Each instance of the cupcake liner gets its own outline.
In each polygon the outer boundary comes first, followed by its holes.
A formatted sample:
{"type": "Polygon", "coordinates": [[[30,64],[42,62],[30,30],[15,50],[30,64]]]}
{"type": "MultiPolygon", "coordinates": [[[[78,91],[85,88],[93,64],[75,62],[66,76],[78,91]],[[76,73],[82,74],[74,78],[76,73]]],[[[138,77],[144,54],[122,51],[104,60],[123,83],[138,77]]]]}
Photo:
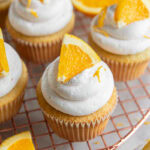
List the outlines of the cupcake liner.
{"type": "Polygon", "coordinates": [[[10,119],[18,112],[20,108],[24,97],[25,89],[27,84],[28,78],[28,74],[27,69],[23,61],[22,63],[22,74],[18,82],[14,88],[6,95],[5,95],[2,97],[0,97],[0,123],[2,123],[9,120],[10,119]]]}
{"type": "Polygon", "coordinates": [[[5,2],[5,0],[1,2],[0,2],[0,5],[2,5],[2,6],[0,6],[0,27],[3,28],[5,27],[5,21],[6,21],[7,15],[8,14],[8,9],[11,2],[11,0],[10,0],[10,2],[8,1],[8,2],[5,2]],[[4,5],[6,3],[6,5],[4,5]],[[7,4],[7,3],[9,3],[7,4]],[[1,4],[2,3],[2,4],[1,4]],[[4,4],[3,3],[4,3],[4,4]]]}
{"type": "Polygon", "coordinates": [[[16,48],[16,49],[20,55],[21,56],[28,60],[28,61],[32,61],[31,62],[39,64],[53,61],[55,58],[59,56],[60,52],[61,45],[62,41],[62,39],[60,39],[54,42],[48,43],[49,42],[41,43],[33,43],[27,42],[20,40],[12,39],[15,44],[16,48]]]}
{"type": "Polygon", "coordinates": [[[16,46],[16,49],[20,55],[29,61],[39,64],[53,61],[54,59],[60,55],[61,44],[64,36],[64,34],[72,32],[72,31],[74,27],[75,17],[74,13],[68,25],[61,30],[56,33],[50,35],[44,36],[35,37],[29,36],[24,35],[14,30],[10,23],[8,19],[7,18],[6,24],[7,30],[9,34],[10,34],[15,46],[16,46]]]}
{"type": "Polygon", "coordinates": [[[2,123],[9,120],[15,115],[17,114],[20,109],[23,99],[24,95],[24,91],[18,98],[14,100],[9,102],[10,103],[4,104],[1,106],[0,107],[0,123],[2,123]]]}
{"type": "Polygon", "coordinates": [[[47,117],[45,114],[45,117],[48,122],[50,126],[56,134],[63,138],[68,139],[71,141],[87,141],[87,140],[95,138],[98,135],[100,135],[106,126],[109,120],[109,117],[108,117],[104,120],[98,121],[98,120],[94,123],[79,123],[79,124],[67,122],[61,121],[55,118],[47,117]]]}
{"type": "Polygon", "coordinates": [[[101,134],[102,130],[103,131],[107,124],[111,114],[115,108],[117,103],[117,93],[115,87],[112,95],[108,101],[105,105],[95,112],[91,114],[84,116],[74,116],[68,115],[56,110],[47,103],[42,94],[41,87],[41,81],[40,81],[37,87],[37,96],[39,104],[44,115],[48,123],[55,133],[59,135],[61,137],[67,139],[71,141],[86,141],[95,137],[101,134]]]}
{"type": "Polygon", "coordinates": [[[97,53],[101,58],[103,61],[107,63],[111,70],[113,74],[115,81],[125,81],[132,80],[136,79],[142,75],[147,67],[150,60],[150,49],[148,49],[140,53],[133,55],[118,55],[110,53],[106,51],[101,48],[93,41],[91,36],[89,36],[89,42],[90,44],[97,53]]]}
{"type": "Polygon", "coordinates": [[[139,77],[143,74],[144,74],[145,71],[148,65],[149,61],[146,61],[138,63],[134,63],[128,64],[115,61],[109,59],[103,56],[101,56],[102,60],[107,63],[111,70],[113,74],[115,81],[125,81],[137,79],[139,77]]]}
{"type": "MultiPolygon", "coordinates": [[[[101,117],[96,119],[96,120],[90,122],[74,123],[70,121],[66,122],[67,121],[60,120],[57,118],[53,117],[44,111],[44,109],[42,109],[42,110],[47,121],[50,126],[56,134],[63,138],[67,139],[71,141],[86,141],[94,138],[102,133],[105,128],[106,127],[111,115],[115,109],[117,104],[117,102],[116,103],[113,109],[106,115],[101,118],[101,117]]],[[[117,97],[117,101],[118,101],[118,95],[117,97]]]]}

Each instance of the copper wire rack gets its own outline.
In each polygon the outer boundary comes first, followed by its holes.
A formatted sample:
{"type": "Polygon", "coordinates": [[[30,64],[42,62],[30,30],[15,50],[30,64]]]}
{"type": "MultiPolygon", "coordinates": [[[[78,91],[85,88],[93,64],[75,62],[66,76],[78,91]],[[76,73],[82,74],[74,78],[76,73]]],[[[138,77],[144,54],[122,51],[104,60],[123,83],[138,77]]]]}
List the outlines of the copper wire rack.
{"type": "MultiPolygon", "coordinates": [[[[119,97],[118,104],[114,112],[111,117],[109,122],[106,128],[101,135],[92,140],[84,142],[71,142],[61,138],[56,135],[48,125],[42,113],[38,104],[36,95],[35,90],[37,84],[44,70],[47,65],[37,65],[27,62],[28,70],[30,76],[23,103],[20,112],[16,116],[6,123],[0,124],[0,142],[6,138],[15,134],[24,131],[29,130],[31,131],[36,150],[89,150],[104,150],[102,149],[112,150],[116,149],[132,135],[146,119],[150,114],[150,65],[146,70],[145,74],[138,79],[133,81],[125,82],[117,82],[116,85],[118,92],[119,97]]],[[[92,19],[76,11],[76,21],[75,28],[73,34],[80,37],[88,43],[89,26],[92,19]]],[[[4,29],[4,34],[5,40],[11,44],[11,40],[7,33],[4,29]]]]}

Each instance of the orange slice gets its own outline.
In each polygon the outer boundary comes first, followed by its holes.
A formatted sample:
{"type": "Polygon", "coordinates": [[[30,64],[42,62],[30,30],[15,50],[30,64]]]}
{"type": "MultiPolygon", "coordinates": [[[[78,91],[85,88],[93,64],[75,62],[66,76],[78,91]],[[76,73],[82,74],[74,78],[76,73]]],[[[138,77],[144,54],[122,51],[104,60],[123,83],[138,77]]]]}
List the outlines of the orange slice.
{"type": "Polygon", "coordinates": [[[72,0],[72,2],[75,8],[83,13],[85,13],[85,14],[93,16],[99,14],[102,9],[102,8],[110,6],[117,3],[119,1],[117,0],[72,0]]]}
{"type": "Polygon", "coordinates": [[[5,140],[0,146],[0,150],[35,150],[32,140],[30,132],[26,131],[28,132],[24,132],[11,137],[5,140]]]}
{"type": "Polygon", "coordinates": [[[4,75],[9,72],[9,68],[7,59],[5,50],[3,37],[1,28],[0,30],[0,76],[4,75]]]}
{"type": "Polygon", "coordinates": [[[150,141],[148,141],[148,142],[144,147],[142,150],[150,150],[150,141]]]}
{"type": "Polygon", "coordinates": [[[114,17],[115,17],[115,21],[117,22],[118,27],[123,27],[121,26],[127,25],[136,21],[143,20],[150,17],[150,1],[148,0],[120,0],[118,3],[118,5],[116,9],[114,17]]]}
{"type": "Polygon", "coordinates": [[[99,57],[91,47],[82,40],[77,37],[72,35],[66,34],[64,37],[63,43],[61,49],[60,60],[58,69],[58,73],[57,80],[60,82],[64,83],[68,81],[75,76],[84,70],[93,66],[99,62],[100,62],[100,58],[99,57]]]}

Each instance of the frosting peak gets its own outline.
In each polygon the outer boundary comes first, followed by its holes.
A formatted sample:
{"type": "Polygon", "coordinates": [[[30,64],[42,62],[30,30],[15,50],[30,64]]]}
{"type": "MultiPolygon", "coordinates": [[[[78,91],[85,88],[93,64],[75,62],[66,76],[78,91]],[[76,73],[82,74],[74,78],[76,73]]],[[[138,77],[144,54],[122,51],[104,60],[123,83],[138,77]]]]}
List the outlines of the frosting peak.
{"type": "Polygon", "coordinates": [[[56,32],[60,30],[66,26],[70,20],[72,16],[72,12],[73,8],[70,0],[45,0],[42,2],[39,0],[31,0],[28,4],[28,0],[14,0],[14,1],[11,6],[9,12],[9,20],[12,26],[19,32],[26,35],[31,36],[39,36],[51,34],[56,32]]]}
{"type": "Polygon", "coordinates": [[[68,82],[64,84],[59,83],[56,79],[58,68],[59,58],[57,58],[54,62],[49,65],[43,75],[42,79],[41,88],[43,95],[48,103],[53,107],[58,110],[64,113],[66,113],[74,116],[78,116],[87,115],[92,113],[96,111],[104,105],[108,101],[112,94],[114,86],[114,83],[112,74],[107,65],[103,62],[102,61],[90,68],[83,71],[79,74],[74,77],[68,82]],[[93,77],[94,73],[101,67],[99,74],[101,80],[99,82],[97,77],[93,77]],[[107,92],[105,91],[107,88],[107,92]]]}

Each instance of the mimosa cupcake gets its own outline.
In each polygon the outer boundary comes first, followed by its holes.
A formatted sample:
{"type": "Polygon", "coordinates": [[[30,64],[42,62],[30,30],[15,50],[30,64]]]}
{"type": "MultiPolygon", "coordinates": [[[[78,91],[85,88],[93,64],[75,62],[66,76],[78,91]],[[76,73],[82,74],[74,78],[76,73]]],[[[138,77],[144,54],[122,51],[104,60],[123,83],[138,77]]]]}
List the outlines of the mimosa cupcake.
{"type": "Polygon", "coordinates": [[[27,85],[28,77],[27,69],[23,61],[21,60],[19,56],[11,46],[3,41],[2,36],[1,29],[0,31],[0,123],[1,123],[10,119],[18,112],[21,106],[23,98],[26,85],[27,85]]]}
{"type": "Polygon", "coordinates": [[[117,101],[117,95],[112,74],[108,67],[86,43],[78,38],[72,35],[65,35],[62,45],[60,59],[59,57],[48,66],[38,84],[37,89],[37,95],[40,106],[50,126],[56,134],[62,137],[71,141],[85,141],[93,138],[100,134],[106,126],[110,116],[116,105],[117,101]]]}
{"type": "Polygon", "coordinates": [[[75,16],[73,12],[73,8],[70,0],[29,0],[31,1],[25,0],[14,0],[14,1],[11,6],[9,12],[9,14],[6,25],[7,25],[7,29],[13,40],[19,54],[28,60],[33,62],[36,63],[44,63],[49,62],[55,59],[60,53],[60,48],[63,37],[65,33],[70,33],[73,29],[75,20],[75,16]]]}
{"type": "Polygon", "coordinates": [[[0,27],[3,28],[5,27],[5,23],[8,12],[9,7],[12,0],[0,0],[0,27]]]}
{"type": "Polygon", "coordinates": [[[135,1],[134,3],[130,0],[122,0],[124,1],[119,1],[118,5],[115,5],[103,10],[100,14],[94,18],[91,24],[91,34],[89,40],[89,42],[99,55],[110,67],[113,73],[114,77],[116,81],[125,81],[132,80],[137,78],[143,74],[150,60],[150,33],[149,29],[150,25],[150,17],[148,8],[146,4],[142,1],[135,1]]]}

